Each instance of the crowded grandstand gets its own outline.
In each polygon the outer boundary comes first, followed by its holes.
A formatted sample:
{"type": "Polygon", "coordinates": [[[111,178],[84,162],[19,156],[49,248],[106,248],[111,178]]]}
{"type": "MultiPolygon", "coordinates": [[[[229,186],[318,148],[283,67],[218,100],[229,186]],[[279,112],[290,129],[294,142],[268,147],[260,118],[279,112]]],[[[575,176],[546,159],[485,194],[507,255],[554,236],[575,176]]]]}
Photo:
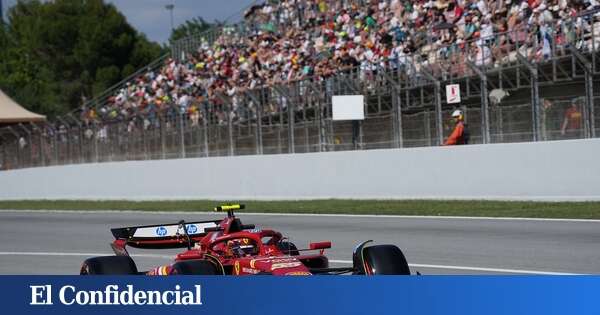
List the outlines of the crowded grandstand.
{"type": "MultiPolygon", "coordinates": [[[[200,103],[205,100],[218,104],[215,93],[222,92],[234,97],[238,91],[310,78],[319,80],[345,69],[359,68],[365,76],[379,68],[396,69],[416,60],[424,64],[442,64],[450,57],[471,60],[479,65],[497,65],[503,62],[516,59],[516,43],[525,42],[531,44],[518,47],[531,61],[541,61],[552,54],[550,43],[555,40],[560,47],[572,43],[581,47],[589,44],[584,41],[576,42],[583,32],[591,32],[591,27],[578,13],[596,6],[595,1],[370,1],[297,1],[291,0],[252,6],[245,14],[245,28],[243,33],[227,30],[212,43],[205,41],[195,51],[188,53],[181,59],[168,58],[162,68],[149,71],[127,83],[100,108],[86,108],[81,117],[87,121],[102,118],[128,117],[133,113],[142,112],[153,122],[159,111],[171,112],[173,108],[163,104],[174,104],[182,111],[188,112],[193,125],[198,125],[200,103]]],[[[234,113],[239,101],[234,98],[234,113]]],[[[224,116],[218,120],[223,124],[224,116]]]]}
{"type": "Polygon", "coordinates": [[[571,137],[590,137],[595,135],[594,96],[587,89],[564,95],[557,99],[525,96],[514,100],[509,114],[498,113],[503,107],[488,108],[488,100],[496,106],[507,96],[543,83],[574,82],[583,88],[583,76],[575,75],[590,55],[594,72],[599,29],[595,11],[600,5],[596,0],[569,1],[563,0],[438,0],[434,1],[372,0],[282,0],[256,3],[249,7],[238,24],[222,26],[173,44],[172,53],[97,98],[82,105],[80,110],[46,124],[34,124],[21,128],[13,127],[4,146],[4,166],[16,167],[107,160],[322,151],[432,145],[440,145],[449,131],[443,119],[459,105],[467,114],[472,111],[471,124],[476,143],[561,139],[568,129],[578,129],[571,137]],[[339,94],[365,94],[367,120],[358,128],[331,121],[330,97],[339,94]],[[465,101],[456,105],[443,103],[439,83],[461,83],[465,101]],[[564,114],[572,104],[581,115],[571,121],[564,114]],[[498,73],[505,73],[480,85],[481,73],[498,73]],[[545,116],[535,111],[553,108],[551,104],[559,104],[545,116]],[[545,64],[551,64],[549,79],[544,79],[545,64]]]}

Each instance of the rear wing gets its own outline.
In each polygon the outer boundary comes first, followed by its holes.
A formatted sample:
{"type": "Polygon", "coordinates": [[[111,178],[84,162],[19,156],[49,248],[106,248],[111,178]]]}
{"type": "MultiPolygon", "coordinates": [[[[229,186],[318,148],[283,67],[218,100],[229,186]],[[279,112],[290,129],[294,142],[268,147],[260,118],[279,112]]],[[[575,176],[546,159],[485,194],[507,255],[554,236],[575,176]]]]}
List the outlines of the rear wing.
{"type": "Polygon", "coordinates": [[[208,221],[184,222],[155,225],[135,226],[131,227],[113,228],[111,231],[116,240],[122,242],[132,247],[139,248],[159,249],[168,248],[182,248],[191,246],[212,231],[217,231],[220,220],[208,221]]]}

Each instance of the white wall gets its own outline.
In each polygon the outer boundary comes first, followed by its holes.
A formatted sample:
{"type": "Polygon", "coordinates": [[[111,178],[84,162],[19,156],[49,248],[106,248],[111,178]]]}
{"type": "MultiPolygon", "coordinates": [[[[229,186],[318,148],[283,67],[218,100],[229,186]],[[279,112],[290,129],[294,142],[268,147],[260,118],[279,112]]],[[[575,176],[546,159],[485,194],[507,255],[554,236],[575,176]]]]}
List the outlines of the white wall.
{"type": "Polygon", "coordinates": [[[600,139],[551,142],[420,148],[282,155],[251,156],[173,160],[124,162],[48,167],[0,172],[0,199],[220,199],[231,200],[254,199],[318,199],[323,198],[388,199],[438,198],[451,199],[525,199],[548,200],[600,200],[600,139]]]}

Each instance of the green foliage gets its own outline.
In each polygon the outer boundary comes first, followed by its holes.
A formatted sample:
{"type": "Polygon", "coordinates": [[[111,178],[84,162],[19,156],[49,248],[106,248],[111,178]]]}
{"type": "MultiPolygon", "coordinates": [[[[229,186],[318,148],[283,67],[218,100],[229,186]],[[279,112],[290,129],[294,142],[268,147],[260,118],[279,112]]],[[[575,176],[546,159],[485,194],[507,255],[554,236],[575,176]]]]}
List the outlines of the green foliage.
{"type": "Polygon", "coordinates": [[[61,114],[80,106],[82,97],[93,98],[128,75],[159,57],[163,52],[159,44],[150,42],[143,34],[139,34],[113,5],[100,0],[57,0],[53,1],[21,0],[8,11],[8,24],[0,32],[0,88],[28,109],[51,116],[61,114]]]}
{"type": "Polygon", "coordinates": [[[115,82],[119,80],[121,71],[116,65],[109,66],[97,69],[96,74],[96,79],[94,85],[94,94],[99,94],[106,90],[109,86],[110,88],[111,82],[115,82]]]}
{"type": "Polygon", "coordinates": [[[170,39],[169,37],[169,42],[172,43],[180,39],[201,33],[209,29],[215,25],[205,21],[202,17],[197,17],[189,20],[175,28],[171,34],[170,39]]]}

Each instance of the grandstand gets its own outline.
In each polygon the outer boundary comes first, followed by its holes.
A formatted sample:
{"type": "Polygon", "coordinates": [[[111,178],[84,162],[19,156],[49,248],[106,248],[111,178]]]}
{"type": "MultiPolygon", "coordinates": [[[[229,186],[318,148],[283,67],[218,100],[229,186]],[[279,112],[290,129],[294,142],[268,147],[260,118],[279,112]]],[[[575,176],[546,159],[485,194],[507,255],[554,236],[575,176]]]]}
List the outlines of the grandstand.
{"type": "Polygon", "coordinates": [[[258,154],[294,153],[365,149],[396,148],[440,145],[451,130],[446,118],[456,105],[446,104],[444,87],[448,84],[459,84],[472,143],[492,143],[553,140],[596,137],[600,131],[597,84],[600,71],[600,20],[596,1],[535,0],[523,1],[460,0],[414,1],[392,0],[355,1],[343,0],[280,0],[257,4],[249,8],[240,24],[224,26],[174,42],[172,52],[147,66],[74,112],[47,123],[13,125],[0,130],[0,163],[4,169],[91,162],[258,154]],[[365,120],[357,124],[332,119],[331,100],[333,95],[365,95],[365,120]],[[565,113],[569,110],[579,114],[580,121],[565,131],[565,113]]]}

